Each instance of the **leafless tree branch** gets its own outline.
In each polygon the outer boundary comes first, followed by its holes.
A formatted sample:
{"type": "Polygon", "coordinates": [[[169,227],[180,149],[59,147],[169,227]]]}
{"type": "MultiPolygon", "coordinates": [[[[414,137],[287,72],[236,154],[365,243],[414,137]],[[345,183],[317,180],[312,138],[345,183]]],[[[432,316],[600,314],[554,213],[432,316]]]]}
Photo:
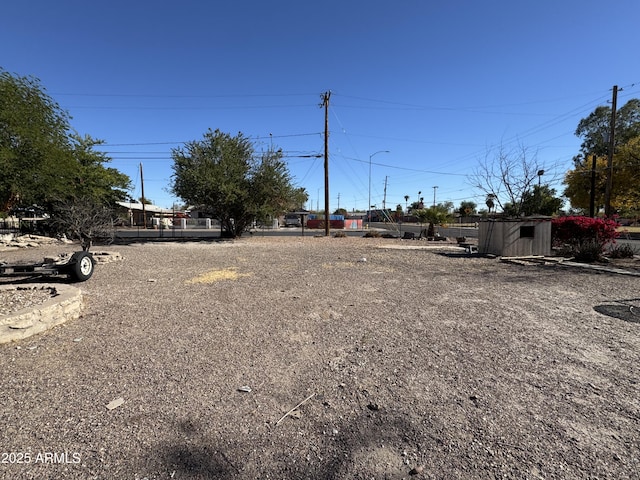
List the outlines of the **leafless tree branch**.
{"type": "Polygon", "coordinates": [[[62,203],[58,205],[52,219],[52,225],[54,229],[69,236],[72,239],[80,240],[83,250],[88,251],[96,240],[108,243],[112,242],[115,235],[113,210],[103,205],[100,205],[86,199],[81,199],[75,201],[62,203]]]}
{"type": "Polygon", "coordinates": [[[510,204],[520,213],[524,194],[532,188],[539,173],[544,170],[543,165],[538,160],[536,151],[532,151],[525,146],[519,144],[509,150],[502,143],[497,149],[488,151],[468,179],[469,183],[475,188],[492,197],[497,206],[504,210],[506,202],[510,204]]]}

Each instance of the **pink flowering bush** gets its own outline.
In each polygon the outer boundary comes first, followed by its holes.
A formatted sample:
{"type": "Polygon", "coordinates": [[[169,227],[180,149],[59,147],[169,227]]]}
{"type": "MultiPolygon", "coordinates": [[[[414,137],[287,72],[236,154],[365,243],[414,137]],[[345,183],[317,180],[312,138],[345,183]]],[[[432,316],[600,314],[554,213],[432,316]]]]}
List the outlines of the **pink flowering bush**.
{"type": "Polygon", "coordinates": [[[599,218],[593,218],[580,216],[556,217],[552,222],[552,238],[553,246],[561,249],[572,255],[579,261],[591,262],[599,259],[608,244],[614,243],[618,235],[616,229],[618,225],[615,220],[599,218]]]}

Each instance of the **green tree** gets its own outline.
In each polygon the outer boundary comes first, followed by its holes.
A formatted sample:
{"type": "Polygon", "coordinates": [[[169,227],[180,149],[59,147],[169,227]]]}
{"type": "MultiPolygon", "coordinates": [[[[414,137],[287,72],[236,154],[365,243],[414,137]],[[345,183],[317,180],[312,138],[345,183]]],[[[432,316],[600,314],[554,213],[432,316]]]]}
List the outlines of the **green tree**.
{"type": "Polygon", "coordinates": [[[640,217],[640,135],[631,139],[625,144],[620,147],[614,157],[613,170],[613,188],[611,202],[612,208],[621,215],[640,217]]]}
{"type": "Polygon", "coordinates": [[[102,142],[87,136],[81,137],[71,131],[68,114],[47,94],[36,78],[14,76],[0,69],[0,173],[0,211],[7,211],[17,206],[37,204],[50,211],[54,204],[87,197],[98,204],[112,204],[117,200],[125,199],[130,183],[129,178],[116,170],[103,165],[110,160],[103,154],[93,149],[102,142]]]}
{"type": "Polygon", "coordinates": [[[471,201],[462,201],[456,212],[462,216],[466,216],[473,215],[477,213],[476,211],[477,205],[475,202],[471,201]]]}
{"type": "Polygon", "coordinates": [[[334,211],[334,215],[342,215],[346,217],[348,214],[347,210],[343,208],[339,208],[334,211]]]}
{"type": "Polygon", "coordinates": [[[522,200],[521,213],[526,216],[535,215],[544,215],[549,216],[557,214],[563,205],[563,199],[556,197],[556,190],[551,188],[547,185],[534,185],[532,189],[524,193],[522,200]]]}
{"type": "Polygon", "coordinates": [[[398,204],[394,213],[394,217],[395,221],[399,221],[402,220],[404,212],[401,204],[398,204]]]}
{"type": "Polygon", "coordinates": [[[419,201],[414,202],[410,205],[408,209],[408,213],[415,214],[415,211],[418,210],[424,209],[424,198],[420,196],[419,201]]]}
{"type": "Polygon", "coordinates": [[[68,176],[71,160],[68,134],[69,128],[69,116],[45,92],[36,78],[13,76],[0,69],[0,173],[0,210],[6,211],[20,204],[44,203],[49,198],[52,187],[59,191],[70,184],[68,176]]]}
{"type": "MultiPolygon", "coordinates": [[[[591,155],[607,156],[610,131],[611,106],[599,106],[587,117],[582,119],[576,128],[575,135],[582,139],[580,159],[585,159],[591,155]]],[[[616,111],[615,135],[614,139],[616,147],[627,143],[634,138],[640,136],[640,99],[632,99],[616,111]]]]}
{"type": "MultiPolygon", "coordinates": [[[[570,202],[572,208],[578,210],[583,214],[589,213],[591,192],[591,179],[593,167],[593,160],[591,159],[588,166],[586,162],[578,162],[573,169],[568,170],[565,175],[563,182],[565,186],[563,194],[570,202]]],[[[596,158],[595,179],[595,191],[594,198],[595,214],[604,204],[606,178],[607,158],[603,156],[596,158]]]]}
{"type": "Polygon", "coordinates": [[[130,186],[130,178],[113,168],[108,168],[103,165],[111,160],[103,153],[95,151],[94,147],[103,143],[88,136],[81,137],[75,133],[70,136],[72,144],[71,152],[73,163],[70,167],[69,174],[73,181],[65,191],[59,191],[59,184],[52,184],[49,194],[53,200],[48,204],[51,215],[50,226],[54,232],[63,233],[72,239],[80,241],[83,249],[88,251],[95,241],[112,242],[115,232],[114,226],[115,218],[115,202],[127,199],[127,190],[130,186]]]}
{"type": "Polygon", "coordinates": [[[428,237],[433,237],[435,233],[435,226],[450,222],[453,217],[450,212],[452,206],[449,201],[446,203],[440,203],[435,206],[431,206],[427,208],[413,211],[413,214],[417,216],[421,224],[424,223],[429,223],[427,234],[428,237]]]}
{"type": "Polygon", "coordinates": [[[222,223],[226,235],[239,238],[254,219],[261,220],[276,217],[297,206],[301,198],[301,190],[294,187],[286,165],[282,160],[282,152],[271,149],[257,156],[249,139],[241,133],[234,137],[219,130],[212,131],[210,128],[204,135],[202,140],[189,142],[184,146],[172,150],[173,166],[173,177],[172,192],[189,204],[201,206],[222,223]]]}
{"type": "Polygon", "coordinates": [[[124,201],[127,197],[127,192],[131,187],[130,178],[116,169],[105,166],[112,160],[103,153],[95,150],[96,146],[102,145],[105,141],[94,139],[88,135],[82,136],[73,133],[70,137],[72,144],[72,154],[75,162],[73,166],[74,176],[74,188],[67,191],[66,196],[62,194],[58,197],[87,198],[92,199],[96,204],[113,207],[117,201],[124,201]]]}
{"type": "MultiPolygon", "coordinates": [[[[613,158],[611,208],[618,214],[624,216],[637,216],[640,212],[640,164],[640,136],[619,147],[613,158]]],[[[572,207],[583,212],[589,212],[591,192],[591,179],[593,167],[593,160],[591,159],[587,162],[578,162],[573,169],[566,172],[563,182],[565,186],[563,194],[569,199],[572,207]]],[[[606,187],[608,158],[601,156],[596,158],[594,205],[597,213],[603,207],[606,187]]]]}
{"type": "MultiPolygon", "coordinates": [[[[607,173],[608,142],[610,130],[611,106],[602,106],[596,108],[590,115],[579,122],[575,134],[582,139],[580,153],[573,158],[574,168],[567,172],[564,179],[565,189],[563,193],[570,201],[572,207],[588,212],[591,193],[591,178],[593,166],[593,155],[596,155],[595,182],[595,207],[603,206],[607,173]]],[[[638,215],[640,211],[640,193],[638,187],[640,172],[640,99],[631,99],[616,112],[615,142],[612,169],[611,208],[620,215],[638,215]]]]}
{"type": "Polygon", "coordinates": [[[304,210],[305,205],[309,199],[308,193],[306,191],[303,187],[297,187],[293,192],[290,210],[304,210]]]}

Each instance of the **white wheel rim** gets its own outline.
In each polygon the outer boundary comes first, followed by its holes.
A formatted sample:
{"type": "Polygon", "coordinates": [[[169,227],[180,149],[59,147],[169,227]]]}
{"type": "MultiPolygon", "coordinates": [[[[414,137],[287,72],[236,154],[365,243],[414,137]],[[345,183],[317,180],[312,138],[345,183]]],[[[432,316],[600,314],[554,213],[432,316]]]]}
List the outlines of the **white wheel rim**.
{"type": "Polygon", "coordinates": [[[90,258],[88,257],[83,257],[80,263],[80,270],[83,275],[87,275],[91,272],[92,268],[92,262],[90,258]]]}

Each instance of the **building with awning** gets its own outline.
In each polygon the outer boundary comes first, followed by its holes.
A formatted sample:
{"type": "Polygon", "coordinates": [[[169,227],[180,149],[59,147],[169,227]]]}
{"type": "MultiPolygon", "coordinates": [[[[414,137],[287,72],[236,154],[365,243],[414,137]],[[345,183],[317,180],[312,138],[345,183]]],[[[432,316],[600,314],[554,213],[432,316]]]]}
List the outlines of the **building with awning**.
{"type": "Polygon", "coordinates": [[[143,204],[140,202],[117,202],[119,213],[126,219],[130,226],[148,226],[152,225],[151,218],[165,218],[172,217],[176,214],[176,210],[163,208],[152,204],[143,204]]]}

